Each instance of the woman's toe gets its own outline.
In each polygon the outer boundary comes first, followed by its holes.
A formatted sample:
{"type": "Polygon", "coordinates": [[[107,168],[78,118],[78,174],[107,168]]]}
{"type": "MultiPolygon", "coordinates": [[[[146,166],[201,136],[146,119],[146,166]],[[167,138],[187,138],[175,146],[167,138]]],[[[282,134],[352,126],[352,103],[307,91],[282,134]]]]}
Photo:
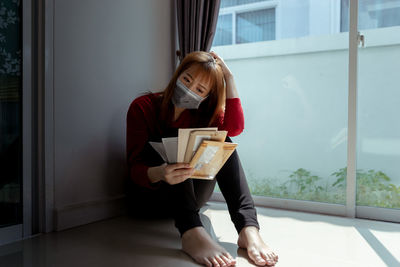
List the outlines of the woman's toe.
{"type": "Polygon", "coordinates": [[[213,265],[213,267],[220,267],[219,263],[218,262],[215,258],[212,257],[210,258],[209,259],[213,265]]]}
{"type": "Polygon", "coordinates": [[[230,266],[231,262],[231,260],[225,256],[224,255],[220,255],[220,257],[224,262],[227,266],[230,266]]]}
{"type": "Polygon", "coordinates": [[[228,252],[224,252],[223,255],[231,261],[235,261],[235,260],[228,252]]]}
{"type": "Polygon", "coordinates": [[[278,255],[276,255],[273,251],[272,253],[275,261],[278,261],[278,255]]]}
{"type": "Polygon", "coordinates": [[[212,267],[213,265],[209,259],[205,258],[203,260],[206,266],[208,267],[212,267]]]}
{"type": "Polygon", "coordinates": [[[231,266],[236,264],[236,260],[227,252],[224,252],[222,256],[226,263],[227,262],[229,265],[227,266],[231,266]]]}
{"type": "Polygon", "coordinates": [[[262,255],[257,254],[259,255],[255,255],[253,256],[253,260],[254,260],[256,264],[261,264],[263,265],[267,263],[265,259],[260,256],[262,255]]]}
{"type": "Polygon", "coordinates": [[[265,263],[265,261],[256,250],[257,249],[249,249],[248,252],[248,254],[251,260],[252,260],[256,263],[261,264],[265,263]]]}
{"type": "Polygon", "coordinates": [[[216,259],[220,266],[223,267],[227,266],[227,263],[219,256],[215,256],[216,259]]]}
{"type": "Polygon", "coordinates": [[[275,260],[270,256],[266,253],[261,252],[261,255],[264,259],[268,265],[275,265],[275,260]]]}

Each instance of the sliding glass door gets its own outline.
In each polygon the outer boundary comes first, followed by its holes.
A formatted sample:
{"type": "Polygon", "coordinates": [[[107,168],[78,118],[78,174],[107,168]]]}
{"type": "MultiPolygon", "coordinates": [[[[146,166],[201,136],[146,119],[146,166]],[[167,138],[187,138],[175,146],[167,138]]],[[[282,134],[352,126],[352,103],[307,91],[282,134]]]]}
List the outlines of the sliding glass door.
{"type": "Polygon", "coordinates": [[[246,117],[244,133],[232,139],[239,144],[238,149],[251,191],[257,204],[269,206],[341,215],[396,221],[400,221],[400,122],[400,93],[398,80],[400,67],[400,0],[367,0],[363,1],[343,0],[290,0],[222,0],[216,34],[212,49],[224,58],[234,75],[246,117]]]}
{"type": "Polygon", "coordinates": [[[213,49],[225,59],[234,75],[242,102],[246,119],[244,132],[233,140],[239,143],[238,151],[244,167],[252,194],[257,196],[321,202],[344,205],[346,201],[345,187],[342,180],[346,178],[347,146],[347,103],[349,42],[347,31],[341,29],[342,22],[340,6],[334,1],[222,1],[220,17],[213,49]]]}
{"type": "Polygon", "coordinates": [[[357,121],[358,125],[357,158],[357,205],[362,206],[396,209],[400,209],[400,87],[399,83],[400,59],[400,0],[370,0],[368,1],[359,1],[358,16],[358,27],[360,32],[364,37],[364,44],[359,47],[358,58],[358,116],[357,121]]]}

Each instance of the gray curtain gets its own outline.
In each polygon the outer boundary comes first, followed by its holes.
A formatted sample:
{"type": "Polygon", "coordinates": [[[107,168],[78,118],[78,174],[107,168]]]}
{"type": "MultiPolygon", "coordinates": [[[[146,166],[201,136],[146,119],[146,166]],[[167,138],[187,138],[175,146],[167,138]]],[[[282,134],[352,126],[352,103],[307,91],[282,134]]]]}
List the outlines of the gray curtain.
{"type": "Polygon", "coordinates": [[[218,16],[221,0],[176,0],[177,21],[178,27],[179,49],[176,53],[180,61],[189,53],[195,51],[209,51],[211,47],[215,33],[218,16]]]}

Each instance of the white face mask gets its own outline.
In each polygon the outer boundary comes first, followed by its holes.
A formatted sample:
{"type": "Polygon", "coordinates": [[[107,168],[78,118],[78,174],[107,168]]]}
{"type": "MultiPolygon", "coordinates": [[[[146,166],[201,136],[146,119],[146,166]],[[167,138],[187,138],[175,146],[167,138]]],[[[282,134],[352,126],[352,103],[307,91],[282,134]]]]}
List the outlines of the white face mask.
{"type": "Polygon", "coordinates": [[[182,108],[191,109],[198,109],[198,108],[203,100],[204,101],[207,97],[202,97],[198,95],[185,86],[178,78],[172,99],[172,103],[173,102],[175,106],[182,108]]]}

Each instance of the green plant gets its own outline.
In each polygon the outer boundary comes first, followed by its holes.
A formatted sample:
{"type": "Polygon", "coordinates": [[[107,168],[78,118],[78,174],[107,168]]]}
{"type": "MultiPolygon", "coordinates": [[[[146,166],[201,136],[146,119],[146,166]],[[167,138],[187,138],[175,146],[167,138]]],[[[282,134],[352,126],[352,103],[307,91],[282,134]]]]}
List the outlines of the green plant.
{"type": "MultiPolygon", "coordinates": [[[[257,180],[252,172],[248,171],[250,192],[255,195],[282,198],[317,201],[330,203],[345,204],[345,200],[347,168],[345,167],[331,174],[332,178],[337,179],[332,183],[329,177],[324,179],[303,168],[299,168],[288,176],[289,180],[280,183],[280,179],[276,178],[272,179],[267,177],[257,180]]],[[[366,171],[362,170],[357,170],[357,205],[373,206],[391,208],[400,208],[400,187],[390,183],[391,179],[384,172],[380,171],[370,170],[366,171]]]]}
{"type": "Polygon", "coordinates": [[[302,168],[299,168],[290,175],[289,176],[290,180],[287,182],[290,184],[295,185],[297,192],[294,193],[299,194],[303,194],[307,192],[312,192],[319,193],[323,190],[322,186],[317,185],[316,183],[323,178],[320,177],[315,175],[311,175],[311,172],[306,170],[302,168]]]}
{"type": "MultiPolygon", "coordinates": [[[[360,169],[356,170],[357,184],[357,205],[374,206],[390,208],[400,208],[400,187],[390,183],[391,179],[384,172],[380,171],[370,170],[366,171],[360,169]]],[[[343,189],[347,186],[346,185],[347,167],[345,167],[336,172],[331,174],[338,179],[331,185],[343,189]]]]}

